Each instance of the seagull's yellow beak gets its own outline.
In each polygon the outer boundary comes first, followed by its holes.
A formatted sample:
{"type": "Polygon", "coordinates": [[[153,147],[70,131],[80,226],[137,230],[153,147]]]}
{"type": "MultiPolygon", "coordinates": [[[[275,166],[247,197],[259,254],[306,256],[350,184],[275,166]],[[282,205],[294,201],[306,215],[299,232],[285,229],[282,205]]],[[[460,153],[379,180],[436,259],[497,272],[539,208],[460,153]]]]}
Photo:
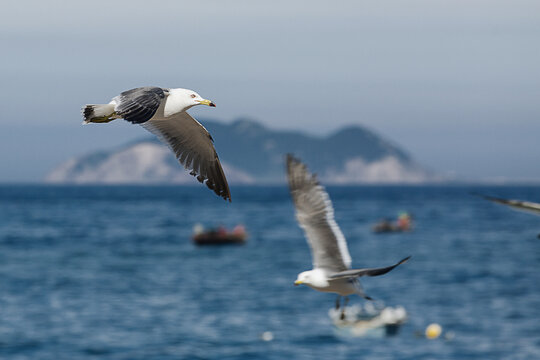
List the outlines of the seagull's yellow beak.
{"type": "Polygon", "coordinates": [[[206,105],[212,107],[216,107],[216,106],[212,101],[204,99],[205,100],[199,100],[199,104],[204,105],[206,105]]]}
{"type": "Polygon", "coordinates": [[[295,286],[297,286],[303,283],[302,281],[298,280],[297,279],[294,283],[295,286]]]}

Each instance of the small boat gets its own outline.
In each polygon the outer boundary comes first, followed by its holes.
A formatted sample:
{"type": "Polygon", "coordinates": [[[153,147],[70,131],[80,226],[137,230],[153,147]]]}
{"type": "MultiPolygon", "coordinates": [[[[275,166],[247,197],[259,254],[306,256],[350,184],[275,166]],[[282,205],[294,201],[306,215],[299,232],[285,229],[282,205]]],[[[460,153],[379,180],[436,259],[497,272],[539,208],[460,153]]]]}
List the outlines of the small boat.
{"type": "Polygon", "coordinates": [[[372,231],[375,233],[385,233],[396,232],[400,232],[405,231],[401,229],[396,225],[385,220],[383,220],[376,224],[372,227],[372,231]]]}
{"type": "Polygon", "coordinates": [[[341,317],[341,310],[333,308],[329,310],[329,315],[334,325],[336,335],[340,336],[357,337],[379,337],[392,336],[397,334],[401,325],[407,320],[407,314],[404,308],[400,306],[395,308],[389,307],[385,307],[379,310],[374,307],[370,302],[363,307],[357,306],[353,306],[345,308],[345,315],[343,319],[341,317]]]}
{"type": "Polygon", "coordinates": [[[194,232],[192,237],[192,241],[197,245],[221,245],[234,244],[239,245],[244,244],[247,240],[247,233],[243,225],[238,225],[231,231],[229,231],[225,228],[221,226],[220,227],[208,230],[205,231],[201,224],[197,224],[194,228],[194,232]]]}
{"type": "Polygon", "coordinates": [[[398,218],[395,223],[391,222],[388,218],[383,219],[377,223],[371,228],[374,233],[383,233],[400,232],[404,232],[411,231],[413,226],[412,225],[412,219],[411,215],[406,212],[403,212],[399,214],[398,218]]]}

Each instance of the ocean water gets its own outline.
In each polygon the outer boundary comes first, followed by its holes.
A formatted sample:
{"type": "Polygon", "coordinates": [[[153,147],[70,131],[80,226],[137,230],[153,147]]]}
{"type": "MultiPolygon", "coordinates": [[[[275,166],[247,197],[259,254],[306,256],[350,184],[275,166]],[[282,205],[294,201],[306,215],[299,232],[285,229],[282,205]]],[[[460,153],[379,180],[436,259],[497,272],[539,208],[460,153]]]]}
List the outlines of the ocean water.
{"type": "MultiPolygon", "coordinates": [[[[1,186],[0,191],[0,359],[436,359],[540,359],[540,221],[540,217],[513,211],[471,195],[475,192],[540,202],[540,187],[482,187],[466,186],[444,187],[329,187],[337,220],[347,238],[355,267],[387,266],[410,254],[411,260],[383,277],[361,279],[366,293],[387,306],[403,306],[410,317],[397,336],[384,338],[351,338],[336,336],[328,315],[336,296],[293,285],[296,275],[312,266],[308,247],[294,219],[292,203],[285,187],[232,187],[233,203],[227,204],[202,187],[95,187],[1,186]],[[207,226],[245,224],[251,236],[245,246],[195,247],[190,240],[193,225],[198,222],[207,226]],[[370,226],[382,217],[395,217],[402,209],[414,214],[416,229],[406,234],[372,234],[370,226]],[[453,338],[429,340],[416,335],[432,322],[439,323],[453,338]],[[268,331],[274,335],[273,341],[262,341],[261,334],[268,331]]],[[[365,300],[352,296],[350,304],[363,304],[365,300]]]]}

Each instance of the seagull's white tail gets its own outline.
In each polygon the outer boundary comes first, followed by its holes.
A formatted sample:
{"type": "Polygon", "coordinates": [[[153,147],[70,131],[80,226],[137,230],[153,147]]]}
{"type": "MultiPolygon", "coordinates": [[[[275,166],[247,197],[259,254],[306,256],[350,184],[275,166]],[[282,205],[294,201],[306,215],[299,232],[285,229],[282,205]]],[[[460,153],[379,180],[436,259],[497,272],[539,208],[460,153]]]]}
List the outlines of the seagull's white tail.
{"type": "Polygon", "coordinates": [[[100,123],[109,122],[117,118],[114,110],[115,104],[91,104],[85,105],[82,109],[82,113],[84,120],[83,124],[87,124],[92,122],[96,123],[100,123]]]}

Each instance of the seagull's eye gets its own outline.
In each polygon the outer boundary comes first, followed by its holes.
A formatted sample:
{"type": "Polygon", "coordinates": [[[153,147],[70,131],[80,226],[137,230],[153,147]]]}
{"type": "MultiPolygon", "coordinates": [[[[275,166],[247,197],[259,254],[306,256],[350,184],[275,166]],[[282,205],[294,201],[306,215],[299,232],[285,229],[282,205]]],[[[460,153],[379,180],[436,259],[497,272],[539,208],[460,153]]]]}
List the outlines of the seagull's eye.
{"type": "Polygon", "coordinates": [[[191,94],[191,98],[195,98],[197,96],[195,94],[191,94]]]}

